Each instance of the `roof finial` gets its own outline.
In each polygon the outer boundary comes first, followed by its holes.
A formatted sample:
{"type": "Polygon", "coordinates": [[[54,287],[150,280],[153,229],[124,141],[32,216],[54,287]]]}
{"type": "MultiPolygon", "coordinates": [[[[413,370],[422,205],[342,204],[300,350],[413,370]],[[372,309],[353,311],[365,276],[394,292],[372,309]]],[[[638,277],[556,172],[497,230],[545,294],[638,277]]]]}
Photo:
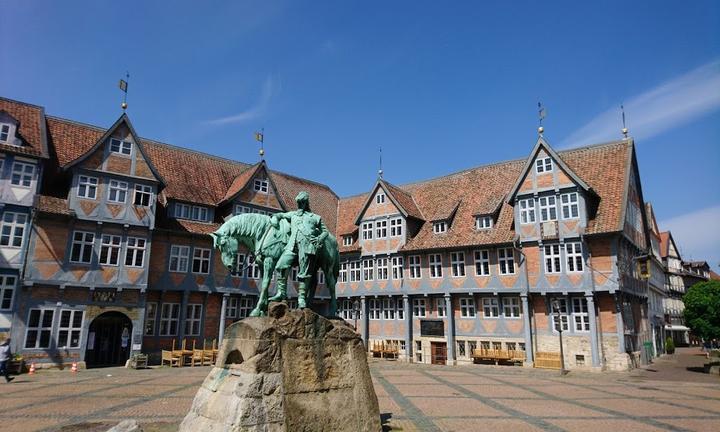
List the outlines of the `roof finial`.
{"type": "Polygon", "coordinates": [[[259,152],[260,160],[264,160],[265,151],[264,150],[264,128],[261,128],[261,131],[259,132],[256,131],[254,134],[256,141],[260,142],[260,147],[259,152]]]}
{"type": "Polygon", "coordinates": [[[379,178],[381,178],[383,177],[382,158],[382,148],[380,145],[379,150],[379,167],[378,174],[379,178]]]}
{"type": "Polygon", "coordinates": [[[119,82],[119,88],[124,92],[124,96],[123,101],[121,105],[122,110],[125,111],[126,110],[128,106],[127,101],[127,95],[129,79],[129,72],[126,72],[126,78],[125,80],[121,79],[119,82]]]}
{"type": "Polygon", "coordinates": [[[621,107],[622,119],[623,127],[621,131],[623,134],[625,139],[629,138],[628,137],[628,129],[626,126],[626,121],[624,107],[621,103],[620,109],[621,107]]]}
{"type": "Polygon", "coordinates": [[[543,119],[544,119],[546,115],[546,111],[541,102],[538,102],[538,110],[539,122],[538,133],[541,137],[542,136],[544,132],[544,128],[542,125],[543,119]]]}

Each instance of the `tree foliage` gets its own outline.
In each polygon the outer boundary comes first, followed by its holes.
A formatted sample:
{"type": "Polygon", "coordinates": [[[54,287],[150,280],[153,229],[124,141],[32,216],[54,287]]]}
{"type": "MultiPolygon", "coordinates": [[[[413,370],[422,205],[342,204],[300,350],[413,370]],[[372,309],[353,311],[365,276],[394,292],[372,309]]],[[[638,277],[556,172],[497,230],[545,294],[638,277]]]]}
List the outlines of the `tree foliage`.
{"type": "Polygon", "coordinates": [[[686,323],[695,335],[700,337],[706,340],[716,338],[720,338],[720,281],[708,281],[693,285],[682,298],[685,305],[684,315],[686,323]]]}

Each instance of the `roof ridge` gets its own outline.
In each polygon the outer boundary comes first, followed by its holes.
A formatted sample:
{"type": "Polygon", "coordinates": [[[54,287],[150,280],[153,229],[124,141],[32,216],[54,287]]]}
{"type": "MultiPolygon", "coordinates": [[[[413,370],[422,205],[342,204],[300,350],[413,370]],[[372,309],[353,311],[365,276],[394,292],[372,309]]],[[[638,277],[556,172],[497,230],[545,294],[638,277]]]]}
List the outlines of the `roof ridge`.
{"type": "Polygon", "coordinates": [[[335,197],[340,198],[329,185],[324,184],[316,181],[307,179],[290,174],[286,173],[282,171],[272,169],[268,169],[270,172],[301,180],[308,183],[316,184],[316,185],[324,187],[331,191],[335,197]]]}
{"type": "Polygon", "coordinates": [[[13,99],[1,96],[0,95],[0,100],[27,106],[39,109],[44,110],[43,106],[30,103],[13,99]]]}

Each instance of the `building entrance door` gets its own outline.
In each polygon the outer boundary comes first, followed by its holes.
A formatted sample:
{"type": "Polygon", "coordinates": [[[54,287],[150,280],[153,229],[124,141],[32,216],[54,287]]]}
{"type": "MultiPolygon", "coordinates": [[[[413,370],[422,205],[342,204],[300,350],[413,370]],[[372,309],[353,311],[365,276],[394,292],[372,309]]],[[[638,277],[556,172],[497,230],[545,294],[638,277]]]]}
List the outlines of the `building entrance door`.
{"type": "Polygon", "coordinates": [[[87,367],[96,367],[119,366],[124,365],[129,356],[131,348],[132,322],[127,316],[119,312],[107,312],[100,315],[92,321],[89,328],[85,359],[87,367]]]}
{"type": "Polygon", "coordinates": [[[447,358],[447,344],[444,342],[431,342],[431,363],[434,364],[445,365],[447,358]]]}

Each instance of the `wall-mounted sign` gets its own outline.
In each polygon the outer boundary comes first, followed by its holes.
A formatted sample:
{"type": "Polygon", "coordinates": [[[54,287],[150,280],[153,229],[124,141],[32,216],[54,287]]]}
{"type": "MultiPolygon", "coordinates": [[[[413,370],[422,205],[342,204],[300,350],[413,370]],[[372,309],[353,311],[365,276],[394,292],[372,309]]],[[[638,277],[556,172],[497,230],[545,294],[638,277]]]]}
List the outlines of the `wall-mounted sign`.
{"type": "Polygon", "coordinates": [[[444,337],[445,335],[444,324],[443,320],[420,320],[421,336],[429,336],[444,337]]]}

